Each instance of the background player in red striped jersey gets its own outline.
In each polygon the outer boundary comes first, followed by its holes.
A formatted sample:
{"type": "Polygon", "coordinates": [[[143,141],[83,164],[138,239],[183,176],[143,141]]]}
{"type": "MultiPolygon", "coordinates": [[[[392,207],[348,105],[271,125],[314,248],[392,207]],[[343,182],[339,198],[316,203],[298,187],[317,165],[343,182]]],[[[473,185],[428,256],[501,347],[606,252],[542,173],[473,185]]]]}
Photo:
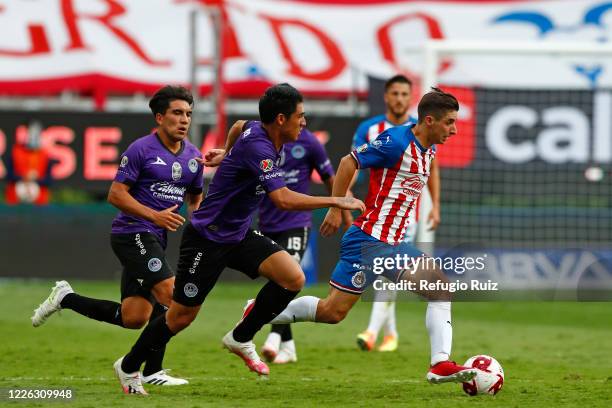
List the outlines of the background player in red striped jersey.
{"type": "MultiPolygon", "coordinates": [[[[371,142],[360,147],[342,159],[338,170],[333,188],[333,196],[344,196],[357,169],[371,168],[371,178],[377,181],[378,188],[369,191],[365,211],[342,237],[340,258],[330,280],[330,292],[324,300],[309,295],[294,299],[270,324],[309,321],[334,324],[342,321],[364,291],[378,278],[372,267],[374,257],[393,258],[397,256],[418,257],[425,254],[403,241],[411,211],[416,211],[416,202],[427,182],[436,144],[442,144],[457,132],[456,123],[459,106],[455,97],[438,89],[434,88],[420,100],[418,107],[418,124],[411,126],[401,126],[388,129],[371,142]]],[[[417,285],[415,292],[427,299],[426,326],[430,336],[431,366],[425,378],[432,383],[469,381],[476,376],[476,369],[460,366],[450,360],[452,341],[451,308],[451,293],[439,284],[435,290],[419,290],[419,283],[449,283],[448,277],[431,262],[426,261],[413,270],[389,269],[383,273],[386,277],[406,285],[411,282],[417,285]]],[[[341,212],[334,210],[329,210],[321,227],[321,235],[328,236],[337,231],[341,223],[341,212]]]]}
{"type": "MultiPolygon", "coordinates": [[[[353,138],[353,149],[373,141],[380,134],[391,127],[400,126],[410,126],[417,123],[417,119],[409,114],[412,97],[412,82],[405,75],[396,75],[386,80],[384,88],[384,101],[386,110],[384,114],[377,115],[363,121],[358,127],[353,138]]],[[[357,344],[363,351],[369,351],[374,348],[380,329],[383,328],[384,334],[383,340],[377,350],[382,351],[395,351],[398,346],[398,334],[395,315],[395,303],[396,293],[392,291],[381,291],[376,293],[367,329],[361,333],[357,335],[357,344]]],[[[437,228],[440,220],[440,182],[438,164],[434,157],[432,161],[428,185],[433,205],[427,221],[431,229],[437,228]]],[[[417,230],[418,203],[417,210],[412,212],[405,235],[405,242],[414,242],[417,230]]],[[[376,189],[376,179],[370,178],[369,190],[376,189]]],[[[357,181],[357,176],[353,181],[357,181]]],[[[359,178],[363,178],[361,174],[359,178]]]]}

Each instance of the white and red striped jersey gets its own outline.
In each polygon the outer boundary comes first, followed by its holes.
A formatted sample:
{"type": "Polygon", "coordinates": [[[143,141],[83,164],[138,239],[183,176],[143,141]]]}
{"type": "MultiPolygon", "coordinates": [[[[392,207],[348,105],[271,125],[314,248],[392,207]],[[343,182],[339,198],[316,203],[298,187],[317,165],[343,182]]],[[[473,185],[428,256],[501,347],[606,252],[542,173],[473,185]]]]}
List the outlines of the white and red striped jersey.
{"type": "Polygon", "coordinates": [[[401,126],[388,129],[371,142],[358,147],[351,153],[358,163],[359,168],[371,168],[370,187],[365,202],[367,210],[355,221],[354,225],[373,237],[383,242],[395,245],[401,243],[404,239],[408,226],[416,221],[417,202],[430,174],[430,166],[436,152],[435,146],[426,149],[421,145],[412,132],[412,126],[401,126]]]}

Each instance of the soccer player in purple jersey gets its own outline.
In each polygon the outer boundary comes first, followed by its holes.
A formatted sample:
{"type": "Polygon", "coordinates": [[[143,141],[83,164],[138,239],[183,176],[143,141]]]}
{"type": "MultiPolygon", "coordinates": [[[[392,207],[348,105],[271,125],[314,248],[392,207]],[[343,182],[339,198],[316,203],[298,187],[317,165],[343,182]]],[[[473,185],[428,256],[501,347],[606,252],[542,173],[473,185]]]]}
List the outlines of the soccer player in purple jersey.
{"type": "MultiPolygon", "coordinates": [[[[340,259],[330,279],[330,291],[326,299],[309,296],[303,296],[292,301],[271,323],[275,324],[308,321],[336,324],[342,321],[361,295],[377,278],[379,273],[426,298],[428,302],[426,317],[426,326],[430,336],[431,356],[431,366],[426,378],[431,383],[470,381],[476,374],[476,370],[460,366],[449,360],[452,342],[451,309],[451,293],[447,286],[450,279],[432,262],[428,261],[423,253],[404,241],[407,224],[430,174],[431,163],[435,155],[435,144],[442,144],[450,137],[456,134],[456,122],[459,106],[455,97],[435,88],[419,101],[418,112],[419,119],[416,125],[393,127],[380,134],[375,140],[358,148],[341,160],[333,188],[333,196],[345,196],[356,169],[371,168],[371,177],[378,181],[378,189],[368,191],[367,209],[342,237],[340,259]],[[406,255],[410,259],[421,259],[410,264],[407,270],[393,264],[393,259],[406,255]],[[377,260],[390,261],[391,267],[377,272],[375,268],[377,260]]],[[[330,209],[321,227],[322,236],[328,236],[336,232],[342,220],[338,210],[330,209]]]]}
{"type": "Polygon", "coordinates": [[[328,207],[364,210],[364,202],[350,197],[314,197],[292,191],[285,186],[283,174],[278,167],[280,149],[284,143],[295,141],[306,124],[301,93],[287,83],[269,87],[259,101],[260,121],[246,129],[228,150],[213,178],[207,194],[199,209],[193,213],[191,223],[184,229],[172,303],[166,314],[151,320],[128,354],[115,362],[114,368],[123,388],[138,394],[146,394],[138,375],[139,368],[151,354],[164,347],[174,335],[187,327],[196,317],[202,304],[225,267],[236,269],[253,278],[263,276],[268,280],[237,326],[223,337],[223,346],[243,359],[249,369],[261,375],[269,375],[269,367],[258,357],[252,340],[257,331],[281,312],[303,287],[304,275],[298,263],[274,241],[250,229],[253,214],[266,194],[275,205],[284,210],[309,210],[328,207]]]}
{"type": "MultiPolygon", "coordinates": [[[[417,119],[409,114],[412,97],[412,82],[405,75],[396,75],[386,80],[384,88],[384,101],[386,110],[384,114],[374,116],[360,123],[354,135],[352,148],[355,149],[374,140],[381,133],[387,129],[397,126],[410,126],[417,123],[417,119]]],[[[370,319],[367,329],[357,335],[357,344],[361,350],[370,351],[374,348],[380,329],[384,328],[384,336],[382,342],[376,350],[385,352],[394,351],[398,348],[398,334],[395,316],[395,291],[378,291],[372,305],[370,319]]],[[[431,173],[428,179],[428,187],[432,200],[432,208],[427,220],[430,229],[436,229],[440,221],[440,180],[437,160],[434,158],[431,164],[431,173]]],[[[417,210],[412,212],[405,236],[405,242],[414,242],[417,231],[417,225],[418,203],[417,210]]],[[[372,178],[369,181],[369,189],[377,190],[376,180],[372,178]]],[[[357,180],[356,176],[353,181],[357,180]]]]}
{"type": "MultiPolygon", "coordinates": [[[[280,169],[284,172],[285,182],[289,189],[302,193],[307,193],[310,185],[311,174],[314,170],[319,174],[327,190],[331,195],[335,173],[332,165],[323,146],[309,130],[303,129],[295,142],[285,144],[281,153],[280,169]]],[[[308,211],[284,211],[279,209],[268,198],[264,199],[259,209],[258,226],[259,230],[265,235],[281,245],[300,264],[306,250],[312,222],[312,213],[308,211]]],[[[272,325],[271,331],[263,345],[262,352],[267,361],[279,364],[297,362],[297,355],[290,325],[286,325],[272,325]]],[[[353,219],[350,211],[342,211],[343,222],[347,229],[352,223],[353,219]]]]}
{"type": "MultiPolygon", "coordinates": [[[[193,98],[189,91],[182,87],[166,86],[158,91],[149,102],[157,124],[157,131],[134,141],[122,155],[117,173],[108,193],[108,201],[121,211],[112,223],[111,246],[123,267],[121,283],[121,303],[90,298],[74,293],[69,283],[65,281],[57,282],[50,295],[35,311],[31,321],[35,327],[42,325],[50,315],[61,309],[70,309],[89,318],[132,329],[140,329],[149,320],[164,314],[171,301],[175,275],[165,256],[168,231],[176,231],[186,220],[177,212],[186,200],[189,215],[198,207],[202,199],[203,179],[203,167],[198,161],[201,157],[199,150],[186,139],[191,121],[193,98]]],[[[187,380],[169,376],[162,367],[165,348],[161,347],[148,356],[143,371],[143,381],[157,385],[175,385],[188,384],[187,380]]]]}

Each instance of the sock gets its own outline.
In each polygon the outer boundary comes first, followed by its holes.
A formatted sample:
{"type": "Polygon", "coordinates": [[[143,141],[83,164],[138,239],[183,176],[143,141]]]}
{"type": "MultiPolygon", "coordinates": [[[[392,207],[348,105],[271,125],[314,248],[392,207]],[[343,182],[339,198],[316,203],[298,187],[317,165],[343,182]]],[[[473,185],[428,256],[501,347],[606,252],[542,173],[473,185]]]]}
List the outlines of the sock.
{"type": "Polygon", "coordinates": [[[113,324],[118,326],[123,327],[121,312],[121,304],[113,301],[95,299],[82,296],[75,293],[68,293],[63,299],[60,304],[62,308],[69,309],[89,318],[113,324]]]}
{"type": "Polygon", "coordinates": [[[431,353],[431,366],[439,362],[448,360],[450,356],[452,344],[451,306],[451,302],[429,301],[426,313],[426,326],[430,337],[431,353]]]}
{"type": "Polygon", "coordinates": [[[124,358],[121,367],[124,372],[131,373],[139,371],[143,362],[148,359],[151,354],[163,348],[175,334],[169,329],[166,323],[165,315],[161,315],[154,319],[150,320],[131,350],[124,358]]]}
{"type": "Polygon", "coordinates": [[[290,302],[284,310],[269,323],[275,324],[283,324],[308,321],[312,322],[316,322],[316,316],[317,306],[320,299],[312,296],[302,296],[290,302]]]}
{"type": "Polygon", "coordinates": [[[254,306],[248,314],[236,327],[233,332],[234,339],[239,342],[246,342],[252,340],[256,333],[260,330],[263,325],[268,323],[286,308],[290,301],[296,296],[299,291],[290,291],[280,286],[273,281],[269,281],[260,291],[256,297],[254,306]]]}
{"type": "Polygon", "coordinates": [[[292,339],[292,333],[291,328],[289,324],[273,324],[271,329],[271,333],[278,333],[281,337],[281,339],[284,343],[284,341],[288,341],[292,339]]]}
{"type": "Polygon", "coordinates": [[[294,340],[290,340],[288,341],[284,341],[281,343],[280,350],[281,351],[289,352],[294,354],[296,352],[294,340]]]}
{"type": "Polygon", "coordinates": [[[377,337],[381,327],[385,323],[387,319],[388,311],[387,302],[375,301],[372,305],[371,315],[367,331],[373,333],[375,337],[377,337]]]}
{"type": "Polygon", "coordinates": [[[393,336],[397,338],[398,336],[396,324],[395,311],[396,307],[394,302],[387,302],[387,318],[384,324],[384,332],[385,336],[393,336]]]}
{"type": "Polygon", "coordinates": [[[281,341],[284,342],[292,341],[293,337],[292,336],[292,332],[291,325],[289,324],[285,325],[284,326],[284,330],[281,334],[281,341]]]}
{"type": "MultiPolygon", "coordinates": [[[[143,375],[146,376],[150,375],[162,370],[162,364],[166,348],[165,345],[159,349],[152,352],[147,359],[145,366],[143,370],[143,375]]],[[[158,303],[156,303],[153,308],[150,319],[151,321],[161,315],[164,315],[167,310],[167,307],[158,303]]]]}

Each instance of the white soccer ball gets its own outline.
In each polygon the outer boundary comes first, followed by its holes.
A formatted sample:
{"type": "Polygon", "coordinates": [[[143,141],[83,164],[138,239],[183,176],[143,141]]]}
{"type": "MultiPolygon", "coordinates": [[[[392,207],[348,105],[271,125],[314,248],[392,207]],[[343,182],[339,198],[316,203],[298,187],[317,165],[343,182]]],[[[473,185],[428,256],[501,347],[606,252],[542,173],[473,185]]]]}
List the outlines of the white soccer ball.
{"type": "Polygon", "coordinates": [[[504,370],[496,359],[487,355],[478,355],[470,358],[465,362],[464,366],[478,369],[478,372],[475,378],[469,382],[463,382],[463,390],[471,396],[482,394],[495,395],[500,391],[504,383],[504,370]]]}

